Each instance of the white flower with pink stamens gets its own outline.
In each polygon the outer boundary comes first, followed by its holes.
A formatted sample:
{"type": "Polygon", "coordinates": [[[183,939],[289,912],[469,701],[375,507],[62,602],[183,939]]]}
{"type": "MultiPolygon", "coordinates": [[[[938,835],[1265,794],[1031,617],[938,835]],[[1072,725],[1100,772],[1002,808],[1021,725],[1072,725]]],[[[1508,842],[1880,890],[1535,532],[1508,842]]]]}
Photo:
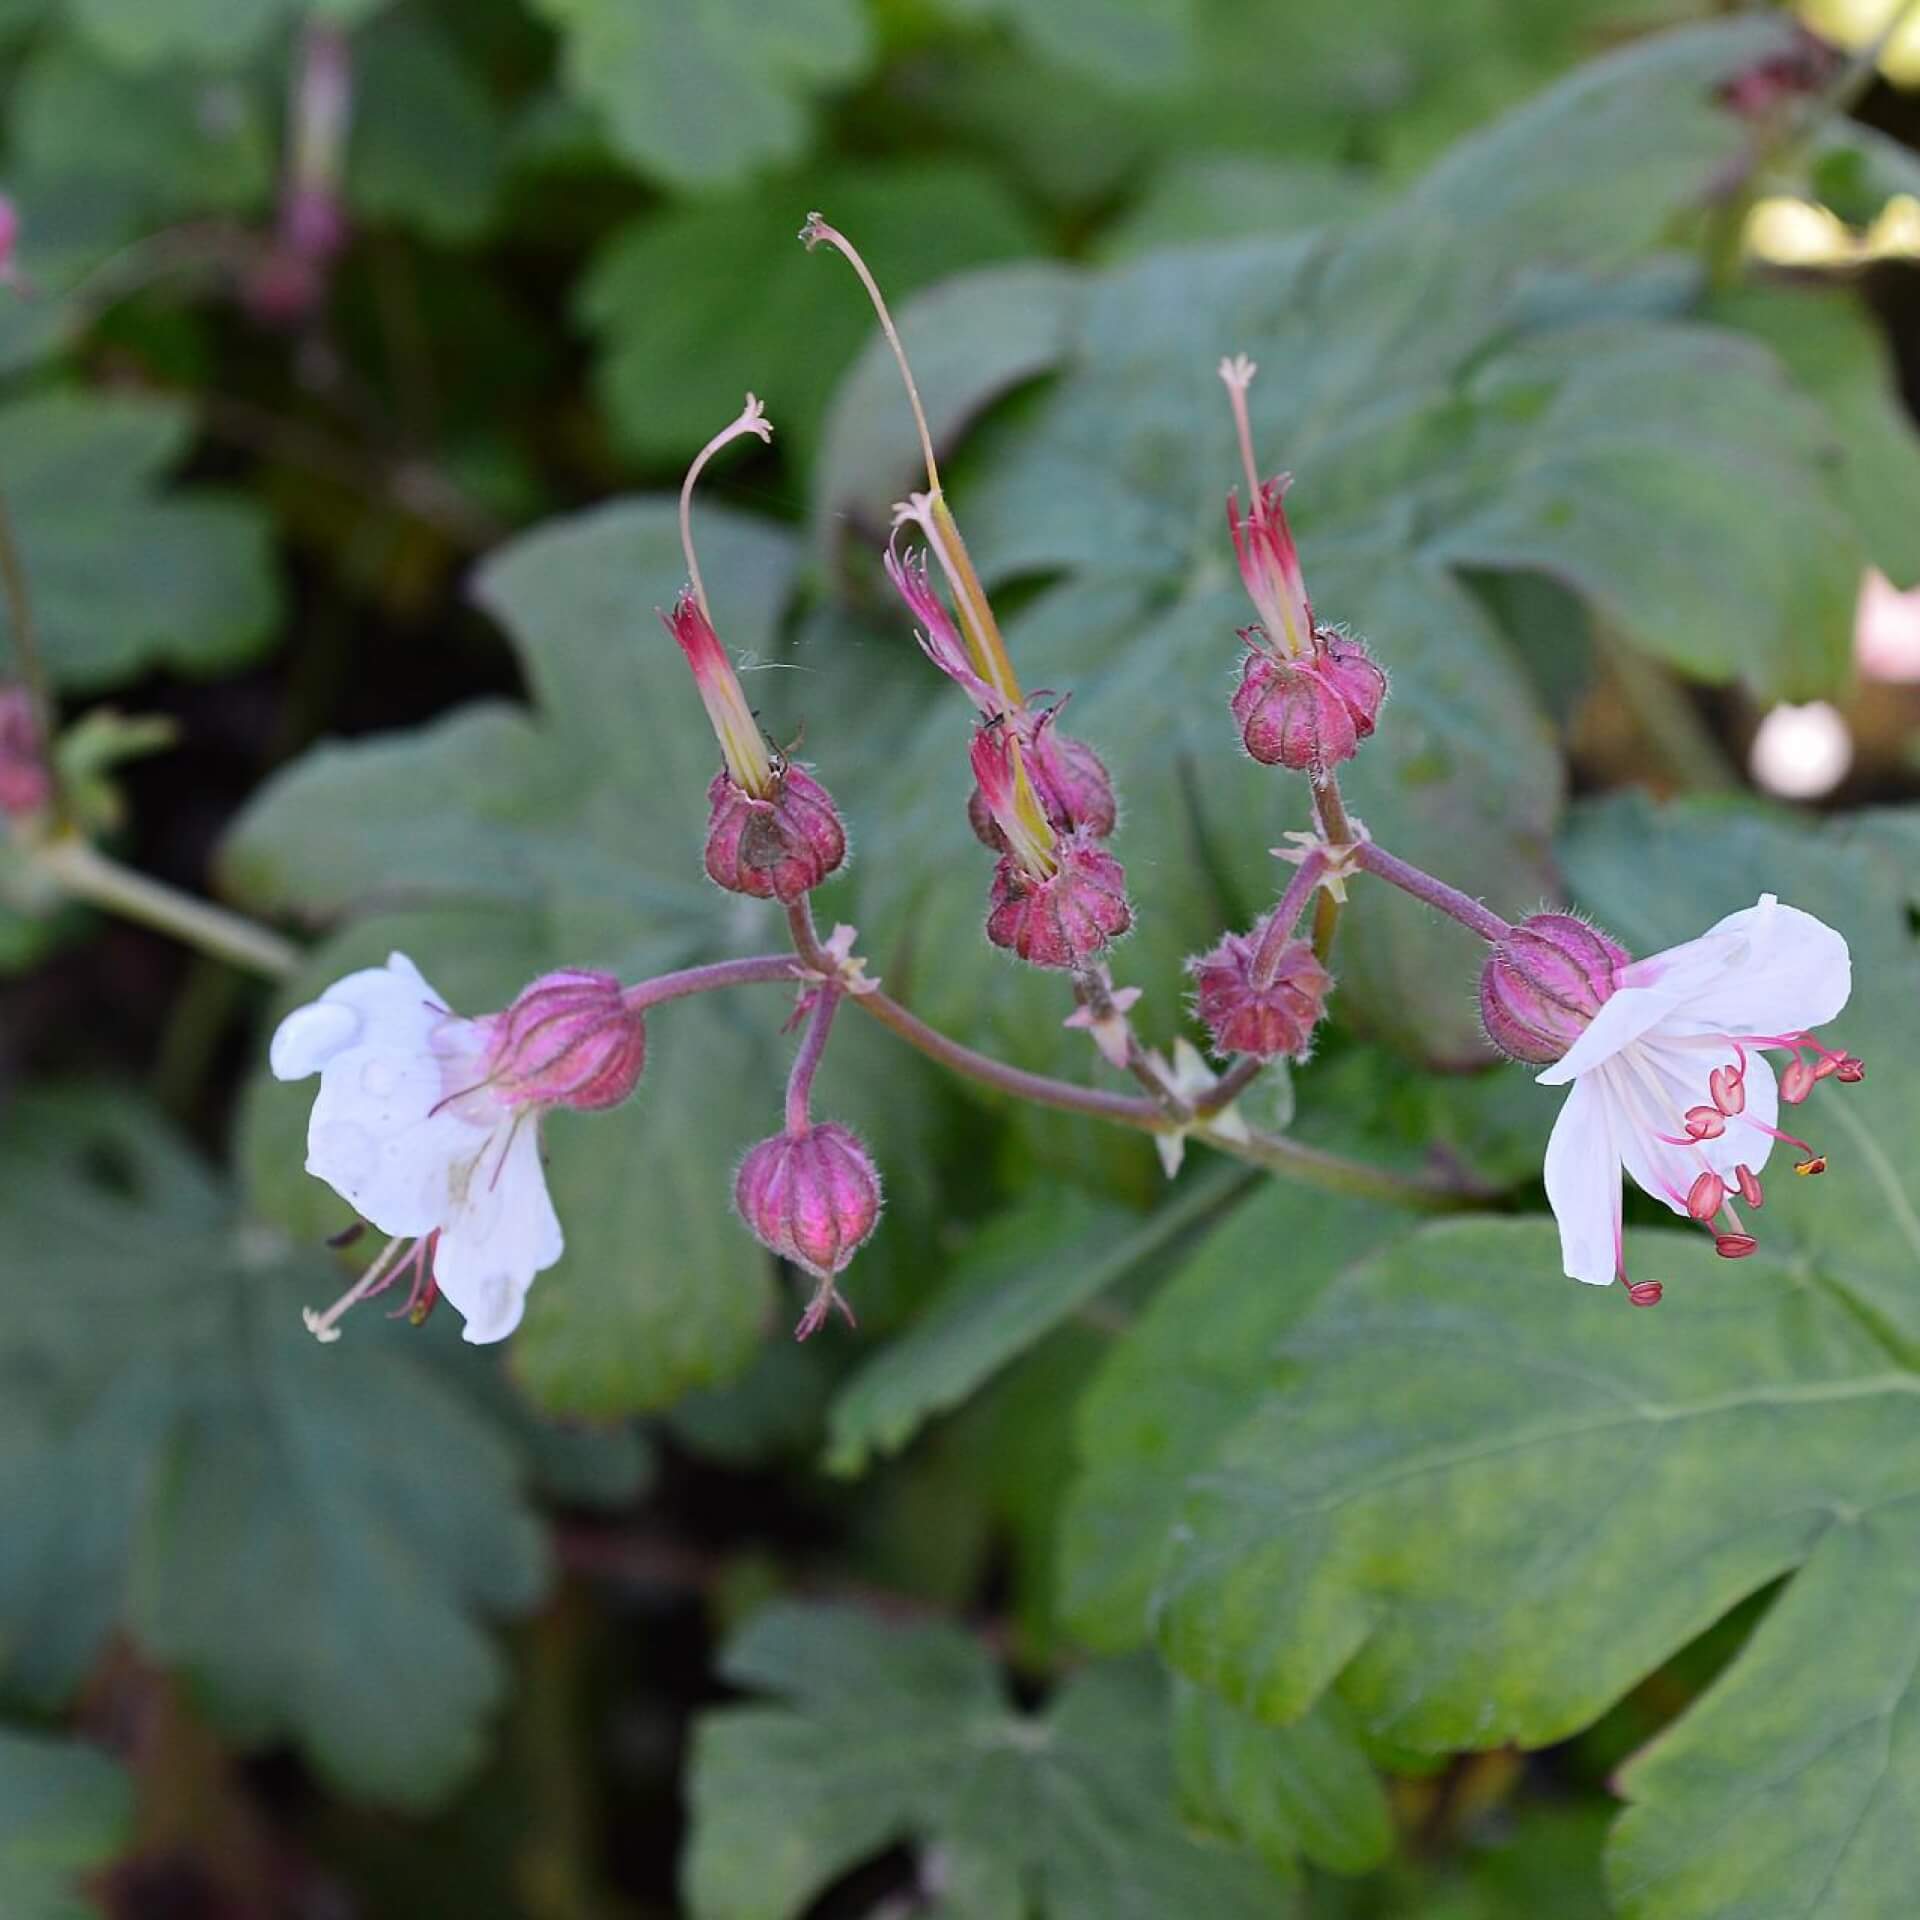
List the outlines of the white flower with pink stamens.
{"type": "MultiPolygon", "coordinates": [[[[1549,1143],[1544,1167],[1548,1196],[1559,1223],[1566,1274],[1597,1286],[1626,1279],[1622,1245],[1622,1168],[1650,1196],[1711,1230],[1723,1257],[1741,1258],[1757,1244],[1735,1201],[1757,1210],[1763,1198],[1759,1177],[1777,1140],[1800,1153],[1795,1172],[1818,1173],[1826,1160],[1776,1124],[1782,1089],[1764,1053],[1788,1052],[1786,1097],[1803,1097],[1817,1078],[1859,1079],[1863,1070],[1854,1057],[1822,1046],[1810,1030],[1838,1014],[1850,992],[1850,953],[1840,933],[1769,894],[1682,946],[1613,968],[1610,987],[1562,1056],[1537,1076],[1542,1085],[1571,1085],[1549,1143]]],[[[1630,1290],[1638,1305],[1658,1299],[1657,1281],[1630,1290]]]]}
{"type": "Polygon", "coordinates": [[[500,1013],[469,1019],[453,1013],[405,955],[394,953],[385,966],[352,973],[285,1018],[271,1041],[270,1065],[280,1080],[321,1077],[309,1123],[306,1166],[391,1239],[358,1284],[325,1313],[307,1312],[307,1325],[323,1342],[338,1338],[337,1322],[347,1308],[410,1277],[408,1306],[417,1320],[442,1292],[465,1319],[465,1339],[477,1343],[501,1340],[519,1324],[532,1280],[560,1259],[565,1244],[547,1189],[540,1147],[540,1116],[556,1105],[599,1111],[628,1097],[640,1076],[645,1056],[644,1018],[612,976],[570,969],[541,976],[500,1013]]]}

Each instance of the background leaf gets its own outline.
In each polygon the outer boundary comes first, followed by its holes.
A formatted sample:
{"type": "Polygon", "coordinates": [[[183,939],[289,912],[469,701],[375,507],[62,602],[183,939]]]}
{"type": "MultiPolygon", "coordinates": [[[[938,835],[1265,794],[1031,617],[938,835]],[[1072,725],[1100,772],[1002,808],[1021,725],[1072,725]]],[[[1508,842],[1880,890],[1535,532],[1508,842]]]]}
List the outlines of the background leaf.
{"type": "MultiPolygon", "coordinates": [[[[340,1270],[233,1216],[219,1188],[151,1113],[125,1098],[73,1092],[36,1094],[13,1104],[0,1141],[0,1214],[8,1220],[16,1276],[0,1363],[7,1382],[0,1431],[0,1502],[13,1517],[0,1552],[7,1690],[45,1706],[70,1697],[112,1629],[125,1628],[150,1660],[183,1673],[213,1719],[241,1745],[290,1736],[342,1791],[419,1808],[442,1799],[477,1762],[504,1674],[482,1622],[528,1610],[546,1583],[543,1537],[524,1500],[525,1463],[509,1432],[421,1365],[400,1331],[366,1324],[352,1352],[321,1349],[302,1329],[298,1308],[338,1291],[340,1270]]],[[[630,1491],[632,1472],[614,1472],[608,1490],[630,1491]]]]}
{"type": "Polygon", "coordinates": [[[570,87],[602,113],[618,151],[644,171],[685,188],[733,185],[771,164],[794,159],[808,135],[806,100],[815,90],[853,78],[868,55],[868,30],[859,0],[793,0],[775,12],[722,0],[535,0],[564,36],[563,70],[570,87]]]}
{"type": "Polygon", "coordinates": [[[784,1704],[721,1708],[702,1722],[694,1759],[695,1830],[683,1887],[695,1920],[789,1920],[837,1874],[904,1838],[938,1852],[941,1900],[955,1915],[1035,1914],[1041,1920],[1089,1920],[1200,1911],[1226,1920],[1272,1913],[1273,1888],[1245,1857],[1192,1840],[1173,1817],[1162,1685],[1145,1667],[1092,1667],[1068,1680],[1040,1715],[1014,1713],[986,1656],[963,1635],[947,1627],[886,1628],[852,1612],[775,1607],[757,1617],[729,1651],[724,1669],[734,1684],[773,1694],[784,1704]]]}
{"type": "Polygon", "coordinates": [[[6,473],[8,509],[27,563],[36,618],[51,670],[61,686],[91,690],[162,663],[198,673],[229,667],[258,651],[271,635],[279,604],[263,518],[256,504],[207,489],[163,496],[159,482],[186,451],[193,435],[189,405],[157,399],[56,389],[0,406],[0,469],[6,473]]]}
{"type": "Polygon", "coordinates": [[[581,288],[580,314],[603,343],[600,384],[607,411],[622,441],[642,459],[685,459],[737,412],[743,386],[765,397],[782,447],[790,445],[801,464],[810,456],[828,399],[867,331],[868,316],[847,300],[843,274],[803,250],[795,235],[814,206],[851,233],[890,293],[905,294],[941,274],[1031,250],[1036,235],[1017,204],[990,172],[965,163],[922,163],[805,171],[728,197],[706,199],[651,214],[615,232],[581,288]]]}
{"type": "Polygon", "coordinates": [[[91,1920],[97,1906],[82,1890],[82,1877],[105,1866],[122,1847],[131,1827],[132,1797],[126,1777],[108,1757],[72,1741],[10,1731],[0,1733],[0,1875],[4,1875],[9,1920],[91,1920]]]}

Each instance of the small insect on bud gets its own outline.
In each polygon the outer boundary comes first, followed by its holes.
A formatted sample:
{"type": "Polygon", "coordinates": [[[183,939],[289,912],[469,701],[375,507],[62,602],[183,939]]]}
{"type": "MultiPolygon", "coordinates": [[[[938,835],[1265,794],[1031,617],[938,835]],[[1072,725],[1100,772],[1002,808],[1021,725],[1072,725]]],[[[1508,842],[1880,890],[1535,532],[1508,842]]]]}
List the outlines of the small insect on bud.
{"type": "Polygon", "coordinates": [[[1264,1060],[1285,1056],[1298,1060],[1306,1057],[1333,983],[1304,940],[1287,939],[1272,956],[1264,955],[1266,921],[1249,934],[1227,934],[1213,950],[1188,962],[1196,987],[1195,1006],[1219,1056],[1247,1055],[1264,1060]]]}
{"type": "Polygon", "coordinates": [[[846,850],[845,833],[831,795],[800,767],[783,764],[772,772],[770,793],[764,798],[745,791],[724,768],[709,787],[710,814],[703,862],[710,878],[727,890],[792,905],[842,865],[846,850]]]}
{"type": "Polygon", "coordinates": [[[643,1015],[626,1003],[620,981],[612,975],[581,970],[561,970],[543,976],[521,992],[510,1007],[483,1022],[489,1033],[486,1086],[507,1105],[562,1106],[595,1112],[621,1104],[635,1090],[645,1064],[646,1040],[643,1015]]]}
{"type": "Polygon", "coordinates": [[[804,1340],[836,1306],[852,1324],[852,1310],[831,1284],[876,1228],[882,1205],[880,1178],[870,1156],[856,1135],[840,1124],[828,1122],[778,1134],[752,1147],[741,1164],[735,1182],[735,1201],[744,1222],[766,1248],[810,1272],[821,1284],[796,1332],[804,1340]]]}
{"type": "Polygon", "coordinates": [[[1627,1284],[1626,1293],[1629,1303],[1635,1307],[1651,1307],[1660,1304],[1664,1291],[1663,1283],[1657,1279],[1627,1284]]]}
{"type": "Polygon", "coordinates": [[[1495,946],[1482,967],[1478,991],[1483,1025],[1491,1044],[1512,1059],[1542,1065],[1555,1063],[1566,1053],[1614,991],[1614,970],[1630,960],[1626,950],[1596,929],[1570,914],[1542,913],[1523,921],[1495,946]]]}
{"type": "Polygon", "coordinates": [[[23,685],[0,685],[0,814],[10,818],[24,818],[41,812],[52,798],[52,783],[31,695],[23,685]]]}

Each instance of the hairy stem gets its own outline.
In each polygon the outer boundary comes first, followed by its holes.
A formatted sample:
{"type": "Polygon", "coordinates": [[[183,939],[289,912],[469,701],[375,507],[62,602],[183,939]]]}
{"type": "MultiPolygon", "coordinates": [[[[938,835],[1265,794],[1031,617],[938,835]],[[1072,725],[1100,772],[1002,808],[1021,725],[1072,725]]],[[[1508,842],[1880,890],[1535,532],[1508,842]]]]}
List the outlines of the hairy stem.
{"type": "MultiPolygon", "coordinates": [[[[923,1021],[876,988],[848,994],[854,1005],[924,1054],[957,1073],[1018,1098],[1155,1133],[1179,1129],[1157,1101],[1090,1088],[1031,1073],[968,1048],[923,1021]]],[[[1439,1181],[1410,1176],[1354,1161],[1276,1135],[1222,1133],[1210,1117],[1199,1117],[1187,1129],[1191,1137],[1273,1173],[1322,1190],[1377,1197],[1420,1210],[1442,1211],[1474,1206],[1487,1195],[1479,1188],[1457,1180],[1439,1181]]],[[[809,906],[803,901],[789,909],[789,922],[802,964],[830,975],[838,970],[836,959],[819,945],[809,906]]],[[[1216,1086],[1208,1115],[1226,1104],[1216,1086]]]]}
{"type": "Polygon", "coordinates": [[[133,871],[108,858],[78,834],[64,833],[31,848],[37,864],[71,895],[172,936],[190,946],[262,977],[278,981],[292,974],[301,963],[301,950],[295,943],[241,915],[213,905],[133,871]]]}
{"type": "Polygon", "coordinates": [[[812,1084],[824,1052],[843,992],[838,986],[828,985],[818,989],[801,1044],[790,1072],[785,1103],[785,1124],[789,1136],[797,1138],[807,1133],[811,1124],[810,1101],[812,1084]]]}
{"type": "Polygon", "coordinates": [[[1471,897],[1380,848],[1376,843],[1366,842],[1357,855],[1359,866],[1445,913],[1492,945],[1506,939],[1513,931],[1511,924],[1471,897]]]}
{"type": "Polygon", "coordinates": [[[671,1000],[731,986],[798,981],[800,974],[792,953],[778,953],[711,963],[673,972],[642,981],[625,989],[622,998],[633,1011],[643,1011],[671,1000]]]}
{"type": "MultiPolygon", "coordinates": [[[[1312,787],[1315,810],[1322,835],[1332,848],[1338,849],[1353,843],[1357,836],[1345,809],[1337,774],[1329,768],[1324,779],[1314,781],[1312,787]]],[[[1324,966],[1329,959],[1340,919],[1341,902],[1333,892],[1322,892],[1316,901],[1313,940],[1314,957],[1324,966]]]]}
{"type": "Polygon", "coordinates": [[[1327,863],[1324,855],[1316,851],[1308,853],[1287,886],[1267,921],[1251,969],[1252,982],[1259,989],[1270,987],[1293,931],[1319,883],[1327,863]]]}

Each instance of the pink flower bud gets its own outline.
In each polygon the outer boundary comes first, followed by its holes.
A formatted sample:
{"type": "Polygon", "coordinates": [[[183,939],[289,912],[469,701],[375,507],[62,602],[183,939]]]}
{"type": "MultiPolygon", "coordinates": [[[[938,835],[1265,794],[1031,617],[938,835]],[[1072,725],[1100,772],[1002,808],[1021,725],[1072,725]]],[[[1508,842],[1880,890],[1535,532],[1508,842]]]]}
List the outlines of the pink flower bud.
{"type": "Polygon", "coordinates": [[[32,699],[25,686],[0,684],[0,813],[10,817],[24,817],[40,812],[51,798],[52,782],[41,743],[32,699]]]}
{"type": "Polygon", "coordinates": [[[724,768],[709,787],[710,814],[705,851],[705,869],[716,884],[731,891],[792,905],[839,867],[846,854],[845,832],[830,794],[803,769],[789,764],[774,771],[770,797],[758,798],[744,790],[724,768]]]}
{"type": "MultiPolygon", "coordinates": [[[[1042,716],[1025,741],[1025,762],[1034,791],[1051,825],[1063,835],[1083,826],[1096,838],[1107,838],[1117,822],[1117,806],[1111,779],[1097,753],[1089,745],[1059,733],[1050,714],[1042,716]]],[[[977,838],[996,851],[1006,852],[1007,843],[978,784],[968,801],[968,821],[977,838]]]]}
{"type": "Polygon", "coordinates": [[[1122,864],[1095,843],[1083,828],[1056,842],[1053,873],[1041,879],[1008,853],[996,864],[985,931],[990,942],[1039,967],[1069,969],[1084,965],[1132,925],[1122,864]]]}
{"type": "Polygon", "coordinates": [[[1243,1054],[1265,1060],[1281,1056],[1305,1058],[1333,983],[1305,941],[1288,938],[1268,967],[1258,964],[1266,925],[1264,921],[1250,934],[1227,934],[1214,950],[1187,963],[1196,983],[1196,1010],[1211,1034],[1215,1052],[1221,1056],[1243,1054]]]}
{"type": "MultiPolygon", "coordinates": [[[[880,1179],[869,1154],[856,1135],[838,1123],[823,1123],[776,1135],[752,1147],[741,1164],[735,1180],[735,1202],[748,1228],[771,1251],[828,1283],[845,1268],[876,1227],[882,1206],[880,1179]]],[[[840,1304],[829,1286],[821,1290],[801,1327],[801,1337],[815,1329],[829,1305],[840,1304]]]]}
{"type": "Polygon", "coordinates": [[[643,1015],[627,1005],[619,979],[605,973],[568,969],[546,974],[522,991],[509,1008],[488,1018],[487,1085],[508,1105],[565,1106],[580,1110],[600,1110],[620,1104],[632,1093],[643,1071],[646,1047],[643,1015]]]}
{"type": "Polygon", "coordinates": [[[1360,644],[1344,635],[1318,634],[1313,653],[1296,660],[1282,659],[1251,643],[1231,705],[1248,754],[1257,761],[1319,776],[1355,755],[1359,741],[1372,734],[1386,689],[1385,676],[1360,644]]]}
{"type": "Polygon", "coordinates": [[[1614,991],[1614,969],[1629,963],[1629,954],[1615,942],[1572,914],[1542,913],[1526,919],[1492,950],[1482,968],[1478,992],[1483,1025],[1491,1044],[1514,1060],[1543,1065],[1560,1060],[1614,991]]]}

